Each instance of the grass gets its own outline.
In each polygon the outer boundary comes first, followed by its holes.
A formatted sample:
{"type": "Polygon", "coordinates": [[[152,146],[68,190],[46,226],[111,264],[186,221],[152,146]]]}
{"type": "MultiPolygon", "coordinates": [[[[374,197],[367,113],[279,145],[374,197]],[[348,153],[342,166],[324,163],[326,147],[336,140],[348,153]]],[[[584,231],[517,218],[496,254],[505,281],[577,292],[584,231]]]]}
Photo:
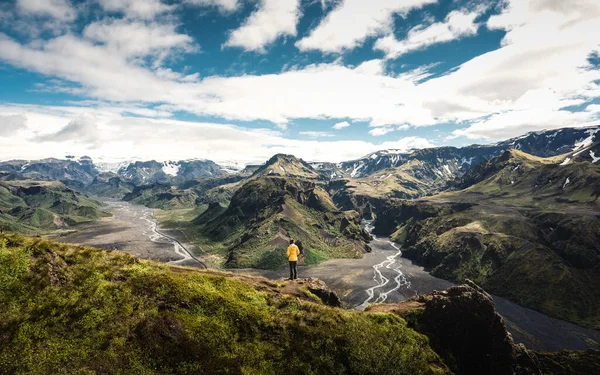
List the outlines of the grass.
{"type": "Polygon", "coordinates": [[[393,315],[347,311],[322,305],[308,295],[305,300],[278,292],[278,286],[259,279],[169,266],[139,260],[123,253],[65,245],[13,235],[0,235],[0,368],[7,373],[48,374],[91,374],[95,373],[150,374],[277,374],[448,374],[446,368],[429,346],[427,338],[408,328],[405,321],[393,315]]]}

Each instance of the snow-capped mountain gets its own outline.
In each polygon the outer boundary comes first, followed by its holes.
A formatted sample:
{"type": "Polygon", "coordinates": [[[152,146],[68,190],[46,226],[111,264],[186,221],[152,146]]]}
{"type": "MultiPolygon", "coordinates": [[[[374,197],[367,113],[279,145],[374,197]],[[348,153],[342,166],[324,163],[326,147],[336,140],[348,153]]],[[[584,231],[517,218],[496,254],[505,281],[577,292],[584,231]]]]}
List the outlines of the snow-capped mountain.
{"type": "Polygon", "coordinates": [[[364,178],[384,169],[397,168],[412,161],[419,161],[427,164],[433,172],[451,178],[459,176],[485,159],[490,159],[499,155],[506,150],[514,148],[536,156],[544,157],[555,156],[586,147],[600,140],[600,126],[581,128],[566,128],[549,131],[532,132],[523,136],[488,145],[473,145],[460,148],[452,147],[442,147],[407,151],[393,150],[383,150],[375,152],[356,160],[338,163],[311,163],[311,166],[330,179],[347,178],[364,178]]]}
{"type": "Polygon", "coordinates": [[[4,174],[11,174],[16,178],[21,178],[47,180],[71,181],[86,185],[92,182],[94,178],[99,172],[90,157],[82,157],[78,159],[72,158],[64,160],[51,158],[31,161],[19,160],[0,162],[0,172],[4,172],[4,174]]]}
{"type": "Polygon", "coordinates": [[[219,176],[227,173],[224,168],[209,160],[166,161],[160,162],[152,160],[153,161],[137,161],[119,169],[117,173],[123,179],[136,185],[141,185],[159,182],[164,183],[177,183],[197,178],[219,176]]]}

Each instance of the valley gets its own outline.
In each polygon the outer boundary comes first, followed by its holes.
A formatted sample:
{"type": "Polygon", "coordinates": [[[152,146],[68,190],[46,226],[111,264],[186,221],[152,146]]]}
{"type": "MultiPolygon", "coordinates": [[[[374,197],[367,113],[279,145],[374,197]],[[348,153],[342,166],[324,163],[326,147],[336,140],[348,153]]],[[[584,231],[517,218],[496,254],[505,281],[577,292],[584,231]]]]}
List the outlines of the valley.
{"type": "Polygon", "coordinates": [[[94,247],[103,249],[123,251],[140,258],[157,260],[176,265],[206,268],[205,264],[196,258],[193,254],[194,245],[181,243],[176,239],[160,229],[154,217],[155,210],[121,201],[111,200],[104,200],[105,208],[113,216],[91,223],[83,224],[74,229],[58,231],[46,236],[49,239],[62,242],[94,247]]]}
{"type": "MultiPolygon", "coordinates": [[[[452,287],[454,283],[433,276],[409,259],[403,257],[400,249],[387,238],[376,237],[368,244],[373,250],[360,259],[338,259],[328,260],[315,265],[300,265],[299,270],[300,278],[317,278],[324,281],[341,299],[350,308],[362,310],[370,303],[399,303],[417,295],[422,295],[452,287]]],[[[190,258],[181,247],[198,254],[203,253],[193,250],[195,245],[174,243],[170,235],[181,237],[177,233],[160,230],[156,232],[155,210],[121,201],[105,200],[108,209],[115,216],[80,226],[74,231],[53,234],[47,237],[54,240],[112,250],[119,250],[144,259],[156,260],[176,265],[206,268],[202,258],[190,258]]],[[[580,327],[574,324],[547,316],[536,311],[518,305],[498,296],[493,296],[497,311],[504,317],[509,331],[517,343],[524,343],[527,347],[535,350],[554,351],[565,349],[578,350],[597,348],[600,341],[600,332],[580,327]]],[[[285,267],[277,270],[229,269],[235,273],[260,276],[277,281],[288,277],[288,271],[285,267]]],[[[370,222],[363,222],[368,230],[370,222]]]]}

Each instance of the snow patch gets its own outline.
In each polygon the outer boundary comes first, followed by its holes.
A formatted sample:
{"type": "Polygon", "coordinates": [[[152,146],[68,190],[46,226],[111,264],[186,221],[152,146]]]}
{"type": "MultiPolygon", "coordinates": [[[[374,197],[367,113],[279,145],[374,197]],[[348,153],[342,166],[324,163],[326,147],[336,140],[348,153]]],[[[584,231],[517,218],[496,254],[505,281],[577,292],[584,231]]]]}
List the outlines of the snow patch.
{"type": "Polygon", "coordinates": [[[279,165],[279,168],[285,173],[286,172],[284,168],[282,167],[284,166],[279,165]]]}
{"type": "Polygon", "coordinates": [[[467,159],[463,157],[461,161],[461,165],[468,164],[470,166],[471,166],[474,159],[474,157],[469,157],[471,158],[467,159]]]}
{"type": "Polygon", "coordinates": [[[594,152],[590,150],[590,156],[592,159],[592,163],[595,163],[600,160],[600,157],[596,157],[594,152]]]}
{"type": "Polygon", "coordinates": [[[437,173],[440,177],[444,177],[443,171],[442,173],[439,169],[435,168],[437,169],[434,169],[435,173],[437,173]]]}
{"type": "Polygon", "coordinates": [[[587,138],[581,139],[574,144],[574,146],[573,150],[576,150],[581,148],[585,148],[592,144],[594,136],[600,129],[590,129],[585,132],[588,136],[587,138]]]}
{"type": "Polygon", "coordinates": [[[444,165],[444,169],[446,170],[448,174],[452,175],[452,173],[448,165],[444,165]]]}
{"type": "Polygon", "coordinates": [[[516,166],[513,170],[513,171],[517,171],[520,167],[521,165],[520,164],[516,166]]]}
{"type": "Polygon", "coordinates": [[[353,178],[357,175],[360,169],[364,166],[362,162],[360,163],[354,164],[354,168],[350,175],[353,178]]]}
{"type": "Polygon", "coordinates": [[[177,163],[173,162],[164,162],[163,164],[162,171],[166,174],[172,176],[177,176],[179,170],[179,166],[177,163]]]}
{"type": "Polygon", "coordinates": [[[569,164],[571,160],[572,159],[567,157],[560,165],[563,166],[569,164]]]}
{"type": "Polygon", "coordinates": [[[567,178],[562,188],[564,189],[570,182],[570,178],[567,177],[567,178]]]}

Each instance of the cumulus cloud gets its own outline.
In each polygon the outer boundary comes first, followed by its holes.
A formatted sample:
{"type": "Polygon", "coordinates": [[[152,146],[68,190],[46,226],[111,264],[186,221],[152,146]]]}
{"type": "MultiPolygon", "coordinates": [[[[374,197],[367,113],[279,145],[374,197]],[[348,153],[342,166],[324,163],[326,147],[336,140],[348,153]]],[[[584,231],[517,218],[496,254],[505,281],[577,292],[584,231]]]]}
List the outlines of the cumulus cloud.
{"type": "Polygon", "coordinates": [[[393,127],[376,127],[378,128],[371,129],[368,133],[374,136],[381,136],[389,133],[395,131],[395,128],[393,127]]]}
{"type": "Polygon", "coordinates": [[[168,12],[174,8],[173,6],[162,3],[161,0],[97,0],[106,11],[121,12],[125,13],[127,16],[145,19],[150,19],[162,13],[168,12]]]}
{"type": "MultiPolygon", "coordinates": [[[[586,117],[578,117],[564,108],[587,103],[600,96],[600,71],[591,67],[588,58],[599,50],[600,34],[596,32],[600,17],[600,2],[593,0],[577,0],[566,6],[554,0],[508,0],[501,13],[487,20],[487,28],[505,31],[505,36],[499,48],[476,57],[441,76],[430,78],[427,66],[395,76],[386,73],[384,60],[374,59],[355,66],[347,66],[340,60],[330,63],[308,65],[271,74],[245,74],[237,76],[200,77],[196,74],[184,74],[165,67],[146,63],[147,59],[138,57],[144,54],[160,61],[155,49],[142,38],[139,47],[108,32],[101,32],[103,25],[137,27],[138,21],[99,21],[97,32],[82,37],[72,34],[51,38],[43,43],[25,43],[0,33],[0,60],[15,66],[73,82],[81,86],[89,98],[145,106],[161,105],[161,110],[169,112],[182,111],[202,115],[216,116],[230,120],[266,120],[283,127],[295,118],[333,119],[346,118],[352,121],[368,122],[372,127],[393,128],[399,124],[425,126],[453,122],[466,124],[459,134],[473,137],[484,132],[485,127],[500,126],[500,119],[493,123],[491,119],[507,118],[504,132],[489,131],[494,137],[518,135],[537,127],[530,118],[533,109],[540,111],[536,116],[554,124],[570,124],[574,121],[588,122],[595,119],[589,110],[586,117]],[[550,121],[555,114],[563,121],[550,121]]],[[[156,41],[173,47],[160,47],[174,54],[187,51],[188,39],[180,36],[171,28],[171,35],[176,39],[156,37],[156,41]]],[[[325,25],[347,6],[359,6],[349,0],[333,9],[321,24],[325,25]]],[[[388,15],[399,11],[399,2],[376,2],[388,15]]],[[[346,38],[342,24],[335,35],[346,38]]],[[[311,33],[316,35],[320,25],[311,33]]],[[[361,17],[355,23],[360,26],[361,17]]]]}
{"type": "Polygon", "coordinates": [[[176,26],[172,24],[162,24],[155,22],[142,22],[122,19],[118,20],[111,19],[100,21],[89,24],[83,31],[83,36],[88,39],[97,42],[101,42],[108,48],[127,58],[136,57],[143,57],[152,54],[156,54],[164,58],[176,51],[187,52],[191,52],[197,49],[192,37],[175,31],[176,26]]]}
{"type": "Polygon", "coordinates": [[[301,50],[319,50],[326,53],[338,52],[356,47],[363,43],[366,38],[386,33],[391,31],[392,15],[396,13],[403,15],[414,9],[430,3],[435,3],[437,0],[344,0],[322,20],[320,24],[306,37],[297,42],[296,46],[301,50]]]}
{"type": "Polygon", "coordinates": [[[278,38],[282,36],[295,36],[298,21],[301,14],[300,9],[300,0],[261,0],[260,4],[257,10],[249,16],[243,25],[231,32],[229,39],[225,44],[226,47],[240,47],[248,51],[255,51],[264,52],[265,46],[273,42],[278,38]]]}
{"type": "Polygon", "coordinates": [[[453,131],[451,138],[462,136],[471,139],[504,139],[516,136],[524,133],[524,130],[531,131],[547,130],[566,127],[575,127],[591,125],[597,125],[597,122],[600,117],[600,108],[593,111],[579,112],[573,112],[562,110],[551,111],[541,108],[526,109],[511,111],[495,114],[489,117],[475,122],[465,128],[453,131]]]}
{"type": "Polygon", "coordinates": [[[21,130],[26,128],[26,117],[22,115],[6,115],[4,116],[0,115],[0,136],[7,137],[13,136],[17,132],[21,130]]]}
{"type": "Polygon", "coordinates": [[[223,11],[231,12],[238,9],[239,5],[239,0],[185,0],[186,3],[195,5],[200,6],[214,6],[223,11]]]}
{"type": "Polygon", "coordinates": [[[17,0],[16,6],[18,11],[22,14],[27,15],[43,16],[57,19],[63,21],[73,21],[76,17],[76,13],[70,2],[67,0],[17,0]]]}
{"type": "Polygon", "coordinates": [[[463,37],[475,35],[479,27],[474,21],[480,14],[481,10],[470,12],[457,10],[450,12],[443,22],[437,22],[425,27],[418,26],[410,30],[406,38],[400,41],[396,39],[394,35],[390,34],[377,40],[374,48],[385,52],[387,58],[396,58],[411,51],[420,50],[435,44],[449,42],[463,37]]]}
{"type": "Polygon", "coordinates": [[[298,134],[314,138],[327,137],[331,137],[335,136],[333,134],[329,132],[315,131],[302,131],[298,134]]]}
{"type": "Polygon", "coordinates": [[[347,121],[343,121],[343,122],[336,123],[332,128],[336,130],[340,130],[349,127],[350,125],[347,121]]]}

